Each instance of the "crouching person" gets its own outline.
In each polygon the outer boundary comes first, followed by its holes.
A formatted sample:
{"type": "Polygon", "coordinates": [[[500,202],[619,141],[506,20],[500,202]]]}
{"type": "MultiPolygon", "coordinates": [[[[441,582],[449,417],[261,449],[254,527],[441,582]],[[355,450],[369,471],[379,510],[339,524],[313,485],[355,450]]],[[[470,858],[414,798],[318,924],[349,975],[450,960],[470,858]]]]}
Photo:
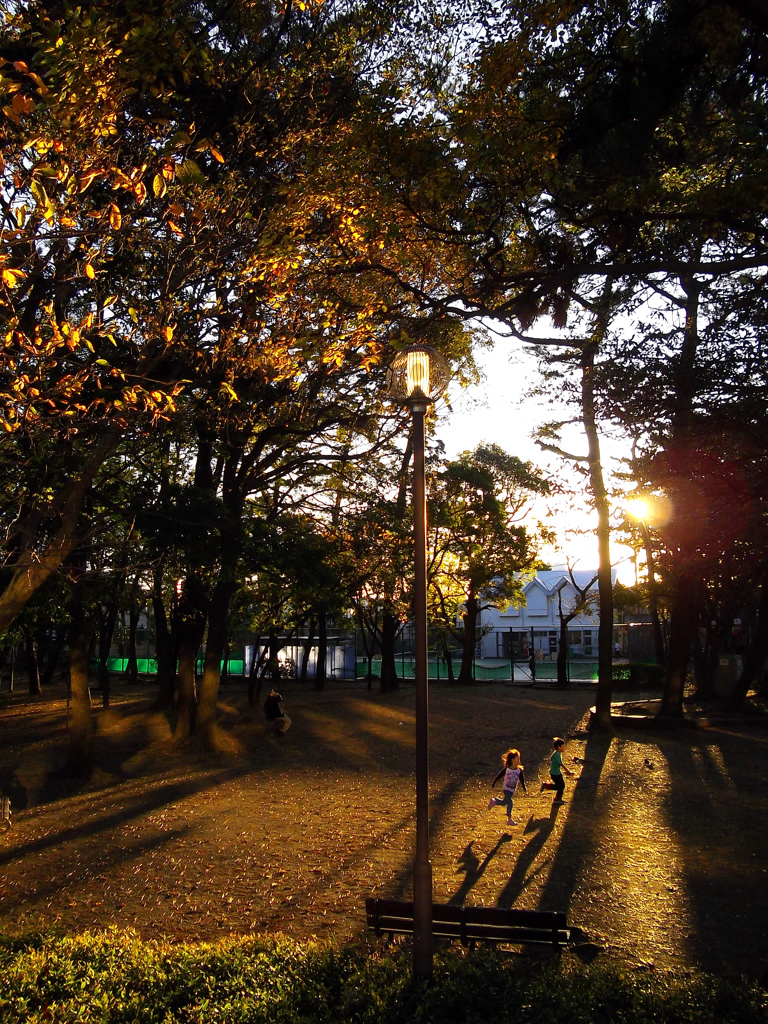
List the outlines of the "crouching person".
{"type": "Polygon", "coordinates": [[[274,729],[277,733],[285,733],[290,728],[291,720],[284,712],[281,707],[282,696],[272,688],[264,703],[264,710],[267,721],[274,729]]]}

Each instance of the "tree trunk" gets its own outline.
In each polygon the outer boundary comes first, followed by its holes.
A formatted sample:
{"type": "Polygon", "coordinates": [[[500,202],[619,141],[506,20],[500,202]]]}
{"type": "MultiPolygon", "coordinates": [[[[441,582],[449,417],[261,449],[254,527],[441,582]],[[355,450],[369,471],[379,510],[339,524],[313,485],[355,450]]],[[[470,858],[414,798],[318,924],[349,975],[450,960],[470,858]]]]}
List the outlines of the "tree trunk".
{"type": "Polygon", "coordinates": [[[152,603],[155,626],[155,658],[157,669],[157,695],[154,705],[154,710],[165,711],[173,706],[176,672],[176,638],[169,628],[162,592],[162,571],[159,567],[155,572],[152,596],[152,603]]]}
{"type": "Polygon", "coordinates": [[[137,631],[139,618],[142,610],[136,601],[132,599],[129,606],[128,654],[128,664],[127,668],[128,682],[131,685],[137,685],[139,680],[137,642],[137,631]]]}
{"type": "Polygon", "coordinates": [[[720,629],[718,623],[713,623],[708,619],[705,629],[705,639],[703,651],[699,640],[694,630],[695,646],[694,660],[695,666],[696,696],[701,699],[708,699],[715,695],[715,683],[720,651],[720,629]]]}
{"type": "Polygon", "coordinates": [[[356,615],[367,663],[367,689],[372,690],[372,666],[375,642],[375,638],[364,617],[359,603],[356,606],[356,615]]]}
{"type": "Polygon", "coordinates": [[[660,713],[664,717],[683,717],[683,701],[691,650],[692,639],[698,618],[697,597],[698,587],[690,561],[682,560],[678,567],[675,594],[670,612],[670,632],[667,656],[667,671],[660,713]]]}
{"type": "Polygon", "coordinates": [[[315,624],[315,620],[311,617],[309,621],[308,630],[308,634],[303,649],[299,677],[300,681],[306,682],[308,673],[308,666],[311,654],[313,644],[315,624]]]}
{"type": "Polygon", "coordinates": [[[313,691],[319,691],[323,690],[327,677],[327,613],[324,609],[318,612],[318,648],[313,691]]]}
{"type": "Polygon", "coordinates": [[[557,678],[559,686],[569,686],[567,658],[569,646],[568,639],[568,626],[571,620],[569,617],[567,620],[561,617],[558,649],[557,656],[557,678]]]}
{"type": "Polygon", "coordinates": [[[205,749],[215,749],[217,741],[216,728],[216,708],[221,675],[221,662],[227,646],[230,602],[235,589],[235,583],[230,579],[217,581],[209,607],[206,651],[195,724],[195,729],[205,749]]]}
{"type": "Polygon", "coordinates": [[[31,634],[27,634],[25,638],[25,649],[27,665],[28,679],[28,690],[31,695],[40,695],[42,692],[40,680],[39,666],[34,638],[31,634]]]}
{"type": "Polygon", "coordinates": [[[262,683],[262,675],[261,671],[264,655],[264,651],[259,652],[259,644],[254,642],[248,676],[248,706],[252,708],[256,705],[258,699],[261,691],[262,683]]]}
{"type": "MultiPolygon", "coordinates": [[[[684,493],[680,487],[675,488],[675,476],[670,473],[669,488],[674,514],[668,530],[673,556],[673,577],[675,581],[675,594],[670,612],[666,678],[660,713],[663,717],[682,717],[684,692],[693,635],[698,618],[697,597],[696,549],[688,536],[690,524],[686,524],[686,503],[684,493]]],[[[675,411],[671,427],[670,450],[681,453],[690,442],[696,381],[695,364],[699,341],[698,332],[698,309],[701,284],[692,278],[682,278],[680,283],[686,295],[686,321],[680,355],[675,371],[675,411]]]]}
{"type": "Polygon", "coordinates": [[[655,565],[655,558],[650,530],[645,522],[640,519],[640,525],[646,557],[648,600],[648,606],[651,617],[655,659],[657,665],[664,665],[666,660],[665,649],[658,606],[658,598],[655,565]]]}
{"type": "Polygon", "coordinates": [[[382,659],[381,663],[380,692],[389,692],[399,688],[399,682],[397,673],[395,653],[395,643],[400,626],[400,622],[395,615],[390,612],[384,611],[382,616],[381,639],[380,637],[382,659]]]}
{"type": "Polygon", "coordinates": [[[268,640],[269,646],[268,672],[273,683],[279,683],[281,678],[280,673],[279,652],[281,648],[277,631],[273,626],[269,631],[269,636],[268,640]]]}
{"type": "Polygon", "coordinates": [[[63,629],[57,627],[54,632],[54,637],[53,642],[49,644],[45,668],[41,676],[40,683],[42,690],[52,682],[64,644],[65,633],[63,629]]]}
{"type": "Polygon", "coordinates": [[[63,485],[50,507],[50,515],[56,514],[61,508],[61,518],[58,533],[40,550],[22,550],[11,569],[13,574],[9,583],[0,595],[0,636],[4,633],[34,594],[71,553],[77,543],[80,512],[84,498],[89,489],[94,476],[121,436],[116,427],[105,432],[86,457],[79,476],[63,485]]]}
{"type": "Polygon", "coordinates": [[[88,649],[85,630],[82,595],[82,584],[79,580],[74,586],[70,604],[69,651],[69,684],[72,716],[69,731],[69,749],[65,772],[69,777],[88,777],[92,771],[93,763],[92,751],[93,721],[88,676],[88,649]]]}
{"type": "Polygon", "coordinates": [[[453,666],[453,662],[447,637],[444,633],[443,638],[443,656],[447,671],[447,679],[449,683],[455,682],[455,678],[453,666]]]}
{"type": "Polygon", "coordinates": [[[757,622],[750,645],[743,660],[742,671],[736,684],[725,704],[727,710],[735,711],[740,708],[750,689],[756,684],[762,684],[760,676],[768,654],[768,577],[765,577],[761,585],[760,599],[757,622]]]}
{"type": "Polygon", "coordinates": [[[476,597],[472,596],[467,599],[463,616],[462,651],[461,664],[457,683],[472,683],[474,679],[474,667],[475,651],[477,640],[477,622],[479,614],[479,603],[476,597]]]}
{"type": "Polygon", "coordinates": [[[111,678],[108,667],[108,662],[116,623],[119,610],[117,595],[115,597],[107,609],[103,617],[98,642],[99,655],[98,674],[98,688],[102,694],[102,707],[109,707],[111,678]]]}
{"type": "Polygon", "coordinates": [[[173,737],[175,742],[184,742],[194,731],[198,703],[196,679],[196,660],[205,629],[206,616],[203,607],[203,585],[197,576],[189,576],[185,581],[179,608],[180,625],[179,630],[177,684],[177,719],[173,737]]]}
{"type": "Polygon", "coordinates": [[[589,476],[592,495],[598,518],[597,532],[598,548],[598,589],[600,610],[598,634],[598,681],[596,697],[596,716],[598,725],[602,728],[611,728],[611,705],[613,682],[613,592],[610,557],[610,509],[602,471],[600,448],[595,409],[594,380],[594,365],[598,350],[601,325],[595,340],[585,345],[582,351],[581,365],[582,373],[582,414],[588,446],[589,476]]]}

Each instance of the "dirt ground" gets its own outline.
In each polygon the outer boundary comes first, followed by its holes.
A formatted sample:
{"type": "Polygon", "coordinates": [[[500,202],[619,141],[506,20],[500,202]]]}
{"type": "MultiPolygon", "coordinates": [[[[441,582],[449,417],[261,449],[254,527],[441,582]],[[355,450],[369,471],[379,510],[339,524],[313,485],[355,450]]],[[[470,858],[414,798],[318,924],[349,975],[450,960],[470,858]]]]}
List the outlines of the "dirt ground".
{"type": "MultiPolygon", "coordinates": [[[[69,932],[125,925],[145,936],[207,941],[230,933],[281,932],[299,938],[315,935],[339,943],[365,934],[364,898],[372,894],[409,897],[415,832],[414,691],[411,684],[385,696],[357,684],[332,683],[320,694],[286,681],[282,695],[294,725],[284,737],[267,733],[259,710],[248,709],[242,684],[224,686],[220,706],[222,749],[217,755],[172,746],[168,720],[150,710],[153,689],[115,685],[110,709],[95,709],[97,770],[88,784],[65,782],[55,776],[65,757],[67,709],[63,689],[37,698],[18,693],[0,696],[0,788],[13,802],[13,828],[0,836],[0,929],[8,933],[51,927],[69,932]]],[[[620,728],[612,738],[590,733],[584,728],[595,691],[589,685],[561,691],[546,683],[532,688],[492,683],[467,687],[432,685],[430,696],[431,851],[435,902],[564,910],[586,939],[567,956],[761,977],[768,959],[768,758],[766,717],[758,714],[713,718],[696,729],[620,728]],[[530,794],[515,801],[516,826],[508,830],[502,809],[486,810],[492,781],[508,744],[521,748],[530,794]],[[568,782],[564,806],[552,806],[552,794],[540,794],[554,735],[567,735],[566,763],[580,775],[568,782]]]]}

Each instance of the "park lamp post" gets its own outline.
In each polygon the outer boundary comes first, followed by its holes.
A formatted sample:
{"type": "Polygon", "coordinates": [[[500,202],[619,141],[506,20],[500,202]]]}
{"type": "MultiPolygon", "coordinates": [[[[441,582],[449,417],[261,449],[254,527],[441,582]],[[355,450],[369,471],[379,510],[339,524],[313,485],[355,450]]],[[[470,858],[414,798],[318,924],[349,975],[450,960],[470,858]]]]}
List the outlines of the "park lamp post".
{"type": "Polygon", "coordinates": [[[425,440],[425,416],[429,408],[443,394],[449,379],[449,368],[445,360],[437,351],[426,345],[411,345],[396,355],[389,369],[390,394],[409,410],[411,416],[414,460],[413,481],[414,525],[414,590],[416,725],[416,850],[413,878],[414,921],[413,926],[413,967],[415,976],[431,977],[433,965],[432,902],[432,868],[429,856],[428,674],[426,535],[425,440]]]}

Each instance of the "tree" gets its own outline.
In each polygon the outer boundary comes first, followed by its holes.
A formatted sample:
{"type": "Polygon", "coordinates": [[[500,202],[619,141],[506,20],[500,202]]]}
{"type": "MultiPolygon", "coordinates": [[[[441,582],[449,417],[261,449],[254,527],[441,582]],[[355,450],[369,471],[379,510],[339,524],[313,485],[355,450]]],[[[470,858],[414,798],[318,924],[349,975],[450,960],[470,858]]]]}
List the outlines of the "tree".
{"type": "Polygon", "coordinates": [[[176,416],[180,393],[209,374],[199,393],[233,395],[229,357],[244,338],[263,349],[260,371],[282,387],[308,368],[314,340],[329,366],[343,364],[347,345],[360,345],[361,358],[375,366],[387,340],[374,329],[384,318],[365,290],[349,285],[344,296],[318,284],[348,262],[346,244],[357,239],[356,210],[328,196],[313,169],[338,144],[360,89],[359,67],[386,26],[366,4],[293,5],[280,12],[260,3],[222,9],[217,5],[179,3],[173,15],[132,1],[119,7],[96,1],[84,13],[37,2],[19,6],[0,39],[3,75],[4,229],[14,243],[2,262],[4,422],[11,444],[68,456],[57,461],[57,486],[37,487],[14,531],[9,557],[16,573],[0,601],[0,630],[79,541],[80,508],[97,470],[122,437],[176,416]],[[307,361],[297,367],[289,338],[297,339],[307,361]]]}
{"type": "Polygon", "coordinates": [[[519,521],[531,495],[548,493],[548,484],[530,464],[506,453],[495,445],[482,445],[446,465],[429,487],[428,522],[428,571],[431,614],[436,621],[462,644],[462,659],[458,682],[471,682],[480,615],[485,607],[504,607],[521,598],[521,587],[525,574],[536,567],[537,552],[532,539],[519,521]],[[455,625],[460,613],[463,626],[455,625]]]}
{"type": "MultiPolygon", "coordinates": [[[[429,308],[459,317],[485,315],[503,321],[514,335],[537,342],[527,330],[537,319],[548,318],[555,332],[577,325],[560,340],[567,348],[574,335],[580,339],[580,406],[587,432],[591,495],[599,516],[601,619],[598,718],[606,726],[610,718],[610,587],[608,502],[599,458],[596,378],[609,326],[620,310],[637,309],[636,292],[672,281],[683,291],[690,322],[675,368],[679,397],[673,432],[678,445],[690,428],[691,355],[695,361],[698,297],[705,282],[758,270],[767,263],[761,199],[765,192],[765,37],[761,21],[746,5],[671,0],[651,7],[635,3],[525,4],[516,19],[500,23],[478,42],[476,58],[435,97],[433,117],[419,109],[389,132],[386,155],[376,152],[394,182],[393,194],[413,212],[441,270],[433,276],[411,275],[402,283],[429,308]],[[580,310],[592,318],[587,331],[579,330],[580,310]]],[[[691,615],[695,555],[680,520],[664,713],[678,715],[694,619],[691,615]]],[[[682,489],[674,495],[679,508],[685,503],[682,489]]]]}
{"type": "Polygon", "coordinates": [[[558,684],[562,686],[568,685],[570,681],[568,677],[567,662],[569,645],[568,634],[568,626],[573,619],[589,610],[594,585],[598,580],[599,574],[595,574],[584,587],[577,583],[573,570],[569,564],[568,569],[569,579],[575,593],[566,606],[563,605],[563,593],[568,585],[564,580],[557,587],[558,614],[559,620],[559,636],[557,660],[557,674],[558,684]]]}

